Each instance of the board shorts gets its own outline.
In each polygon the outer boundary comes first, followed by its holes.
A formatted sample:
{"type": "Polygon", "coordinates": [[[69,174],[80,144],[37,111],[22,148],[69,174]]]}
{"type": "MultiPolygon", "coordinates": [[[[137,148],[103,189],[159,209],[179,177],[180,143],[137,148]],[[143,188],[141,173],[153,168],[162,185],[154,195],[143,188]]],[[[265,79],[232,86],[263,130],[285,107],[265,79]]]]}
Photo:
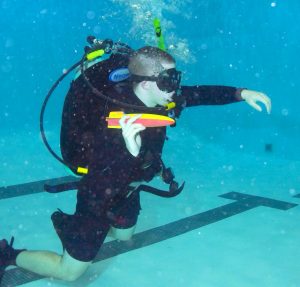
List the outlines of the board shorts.
{"type": "Polygon", "coordinates": [[[70,256],[77,260],[84,262],[90,262],[95,258],[107,235],[110,228],[111,227],[122,229],[127,229],[136,225],[139,213],[141,209],[140,202],[140,196],[139,192],[133,192],[129,197],[124,199],[104,212],[102,216],[97,216],[90,214],[76,213],[72,215],[64,213],[60,210],[53,213],[51,217],[54,227],[62,243],[64,250],[66,250],[70,256]]]}

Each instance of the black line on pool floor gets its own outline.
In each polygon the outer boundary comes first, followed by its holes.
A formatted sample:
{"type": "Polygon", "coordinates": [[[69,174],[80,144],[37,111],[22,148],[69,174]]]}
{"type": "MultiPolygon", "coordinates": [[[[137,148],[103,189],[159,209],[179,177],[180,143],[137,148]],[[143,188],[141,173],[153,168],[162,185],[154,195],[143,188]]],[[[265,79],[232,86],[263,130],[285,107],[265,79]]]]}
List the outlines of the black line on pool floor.
{"type": "Polygon", "coordinates": [[[64,176],[66,177],[55,178],[47,180],[44,180],[38,181],[22,184],[8,186],[0,187],[0,200],[2,199],[6,199],[21,196],[27,195],[44,192],[44,186],[45,184],[54,185],[68,182],[72,182],[78,180],[78,178],[71,176],[64,176]]]}
{"type": "MultiPolygon", "coordinates": [[[[282,210],[287,210],[296,206],[297,204],[286,202],[264,197],[256,196],[235,192],[231,192],[219,196],[226,199],[234,200],[234,202],[188,217],[139,233],[133,236],[132,240],[128,241],[122,242],[116,240],[105,243],[102,247],[94,261],[97,262],[134,250],[141,248],[170,239],[188,232],[233,216],[257,207],[262,206],[282,210]]],[[[6,272],[1,287],[10,287],[17,286],[44,278],[20,268],[14,268],[6,272]]]]}

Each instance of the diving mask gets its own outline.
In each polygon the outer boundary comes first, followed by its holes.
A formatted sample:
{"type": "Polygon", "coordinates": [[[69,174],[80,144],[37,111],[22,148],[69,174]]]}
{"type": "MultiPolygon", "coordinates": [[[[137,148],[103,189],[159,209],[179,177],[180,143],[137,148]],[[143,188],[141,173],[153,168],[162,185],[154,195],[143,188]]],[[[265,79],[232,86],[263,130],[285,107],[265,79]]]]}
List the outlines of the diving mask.
{"type": "Polygon", "coordinates": [[[181,72],[176,70],[175,68],[170,68],[172,69],[166,69],[161,72],[156,76],[146,76],[131,74],[131,77],[132,81],[138,81],[136,82],[147,81],[155,81],[158,87],[161,91],[168,92],[168,93],[179,89],[181,80],[181,72]]]}

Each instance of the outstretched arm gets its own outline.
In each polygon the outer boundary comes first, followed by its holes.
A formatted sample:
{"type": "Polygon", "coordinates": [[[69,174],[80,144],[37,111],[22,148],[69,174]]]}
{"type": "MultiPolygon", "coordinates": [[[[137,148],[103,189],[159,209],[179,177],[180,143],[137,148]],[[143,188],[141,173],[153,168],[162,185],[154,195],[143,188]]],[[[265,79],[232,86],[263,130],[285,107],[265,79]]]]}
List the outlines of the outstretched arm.
{"type": "Polygon", "coordinates": [[[182,86],[181,89],[182,96],[185,98],[187,107],[202,105],[219,105],[228,104],[236,102],[243,101],[241,94],[242,89],[240,89],[233,87],[225,86],[203,85],[198,85],[196,86],[182,86]]]}
{"type": "Polygon", "coordinates": [[[262,108],[256,102],[261,102],[265,106],[268,113],[272,112],[271,111],[271,102],[270,98],[263,93],[251,90],[226,86],[202,85],[204,86],[182,86],[181,90],[182,94],[186,101],[186,107],[196,106],[201,105],[221,105],[244,101],[257,110],[262,112],[262,108]]]}

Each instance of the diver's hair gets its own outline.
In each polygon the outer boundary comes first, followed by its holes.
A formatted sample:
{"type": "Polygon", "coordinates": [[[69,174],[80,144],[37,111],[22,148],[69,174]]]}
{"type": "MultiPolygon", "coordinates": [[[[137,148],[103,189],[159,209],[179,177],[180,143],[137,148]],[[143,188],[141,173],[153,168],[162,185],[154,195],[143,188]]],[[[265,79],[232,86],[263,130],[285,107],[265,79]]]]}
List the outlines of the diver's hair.
{"type": "Polygon", "coordinates": [[[130,73],[136,75],[151,76],[162,71],[163,69],[162,64],[170,64],[175,63],[175,59],[171,55],[164,51],[156,47],[146,46],[141,48],[134,52],[130,58],[128,68],[130,73]]]}

